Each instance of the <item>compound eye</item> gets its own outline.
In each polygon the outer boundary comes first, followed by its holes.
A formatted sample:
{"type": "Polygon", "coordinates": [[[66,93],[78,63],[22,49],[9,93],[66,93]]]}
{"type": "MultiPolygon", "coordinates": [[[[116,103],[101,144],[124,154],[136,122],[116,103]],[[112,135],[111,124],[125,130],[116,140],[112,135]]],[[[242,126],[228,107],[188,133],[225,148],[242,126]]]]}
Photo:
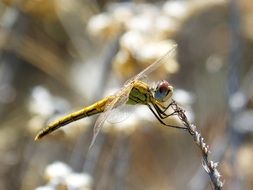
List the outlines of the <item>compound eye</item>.
{"type": "Polygon", "coordinates": [[[166,81],[164,80],[162,81],[157,85],[154,95],[155,98],[160,101],[163,102],[167,100],[171,97],[173,92],[173,87],[166,81]]]}

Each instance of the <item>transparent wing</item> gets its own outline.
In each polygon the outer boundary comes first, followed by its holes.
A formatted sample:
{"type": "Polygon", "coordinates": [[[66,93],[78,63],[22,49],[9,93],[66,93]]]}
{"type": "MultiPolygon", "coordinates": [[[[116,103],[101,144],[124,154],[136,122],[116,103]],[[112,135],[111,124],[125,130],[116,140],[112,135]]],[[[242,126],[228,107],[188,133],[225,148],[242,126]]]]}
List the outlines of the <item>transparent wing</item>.
{"type": "Polygon", "coordinates": [[[118,107],[126,103],[128,99],[130,92],[134,84],[135,83],[128,83],[130,84],[126,85],[119,91],[114,95],[114,99],[107,104],[109,105],[106,105],[105,110],[104,112],[100,114],[95,123],[95,125],[93,131],[93,135],[91,143],[89,148],[91,148],[94,143],[97,136],[104,123],[109,116],[113,113],[112,111],[113,109],[118,107]]]}
{"type": "Polygon", "coordinates": [[[163,56],[145,69],[135,76],[132,80],[139,80],[146,77],[148,75],[155,70],[162,64],[168,61],[168,58],[172,56],[172,55],[175,51],[177,47],[177,46],[175,43],[170,50],[163,56]]]}
{"type": "Polygon", "coordinates": [[[119,123],[126,120],[127,119],[131,116],[134,111],[135,108],[137,108],[133,105],[124,104],[120,106],[119,106],[116,108],[112,109],[112,110],[109,116],[107,117],[106,122],[113,123],[111,124],[119,123]]]}
{"type": "Polygon", "coordinates": [[[91,149],[91,147],[92,147],[99,132],[105,121],[110,114],[111,110],[112,110],[113,106],[114,103],[110,103],[112,104],[107,107],[108,110],[100,114],[95,123],[93,131],[93,135],[92,140],[90,144],[89,149],[91,149]]]}
{"type": "Polygon", "coordinates": [[[174,45],[171,50],[170,50],[162,57],[156,61],[148,67],[142,71],[134,77],[126,82],[121,90],[117,92],[114,96],[114,99],[108,103],[105,108],[105,111],[102,113],[100,115],[96,121],[94,128],[92,142],[91,140],[90,148],[91,148],[95,141],[96,137],[104,123],[110,114],[112,114],[112,109],[116,108],[126,103],[128,99],[130,92],[133,86],[135,81],[138,80],[145,78],[146,76],[155,70],[162,64],[166,62],[169,57],[171,57],[172,53],[174,53],[177,46],[178,45],[174,45]]]}

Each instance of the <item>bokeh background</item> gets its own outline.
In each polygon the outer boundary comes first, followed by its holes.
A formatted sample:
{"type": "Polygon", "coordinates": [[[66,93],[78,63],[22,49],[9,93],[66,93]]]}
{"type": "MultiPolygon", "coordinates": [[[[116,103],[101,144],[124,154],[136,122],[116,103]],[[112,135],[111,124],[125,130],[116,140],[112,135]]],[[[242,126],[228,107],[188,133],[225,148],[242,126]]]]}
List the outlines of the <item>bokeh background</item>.
{"type": "Polygon", "coordinates": [[[248,0],[214,0],[140,1],[42,0],[1,0],[0,5],[0,189],[43,190],[125,190],[212,189],[209,177],[202,168],[201,153],[188,133],[162,126],[149,111],[146,107],[140,106],[133,110],[130,118],[121,123],[107,124],[98,136],[92,149],[88,151],[96,116],[79,121],[69,125],[38,142],[33,141],[37,131],[59,117],[84,107],[102,98],[160,57],[171,48],[171,44],[178,44],[176,55],[147,78],[148,82],[164,79],[168,80],[175,88],[174,98],[184,107],[188,116],[205,138],[211,148],[211,159],[219,163],[219,170],[224,181],[224,189],[253,189],[253,137],[253,64],[253,2],[248,0]]]}

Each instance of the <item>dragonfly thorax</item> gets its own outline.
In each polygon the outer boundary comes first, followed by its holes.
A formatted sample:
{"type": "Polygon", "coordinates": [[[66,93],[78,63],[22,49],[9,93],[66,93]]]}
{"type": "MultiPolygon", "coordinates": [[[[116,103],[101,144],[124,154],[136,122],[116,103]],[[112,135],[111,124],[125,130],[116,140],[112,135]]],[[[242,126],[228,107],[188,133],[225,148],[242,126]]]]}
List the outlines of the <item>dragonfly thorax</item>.
{"type": "Polygon", "coordinates": [[[150,92],[149,86],[145,83],[141,81],[135,81],[134,85],[133,86],[129,95],[128,101],[127,104],[133,104],[131,105],[138,104],[143,104],[145,105],[149,103],[150,102],[150,98],[152,95],[151,90],[150,92]]]}

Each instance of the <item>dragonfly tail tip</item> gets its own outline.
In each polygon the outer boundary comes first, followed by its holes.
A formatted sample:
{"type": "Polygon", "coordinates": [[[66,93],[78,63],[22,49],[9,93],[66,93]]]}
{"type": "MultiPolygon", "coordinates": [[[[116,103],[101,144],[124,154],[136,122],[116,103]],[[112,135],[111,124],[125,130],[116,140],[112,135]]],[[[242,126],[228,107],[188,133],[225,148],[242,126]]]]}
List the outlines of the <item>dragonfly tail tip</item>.
{"type": "Polygon", "coordinates": [[[37,141],[41,139],[41,138],[40,134],[37,134],[34,139],[34,141],[37,141]]]}

